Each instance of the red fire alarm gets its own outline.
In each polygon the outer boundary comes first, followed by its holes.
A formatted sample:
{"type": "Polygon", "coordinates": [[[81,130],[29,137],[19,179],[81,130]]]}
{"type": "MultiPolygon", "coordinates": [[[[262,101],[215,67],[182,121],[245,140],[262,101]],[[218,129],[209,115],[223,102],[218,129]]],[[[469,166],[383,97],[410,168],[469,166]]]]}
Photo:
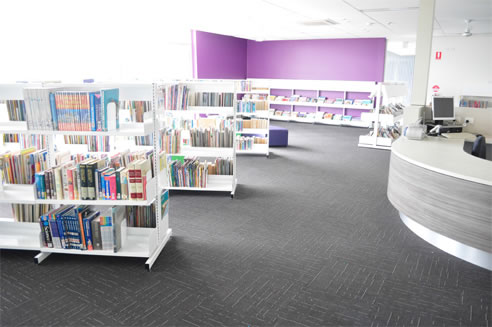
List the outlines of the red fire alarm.
{"type": "Polygon", "coordinates": [[[440,87],[438,85],[434,85],[432,88],[433,92],[437,93],[438,91],[439,93],[440,87]]]}
{"type": "Polygon", "coordinates": [[[441,51],[437,51],[436,54],[435,59],[437,60],[441,60],[442,54],[442,52],[441,51]]]}

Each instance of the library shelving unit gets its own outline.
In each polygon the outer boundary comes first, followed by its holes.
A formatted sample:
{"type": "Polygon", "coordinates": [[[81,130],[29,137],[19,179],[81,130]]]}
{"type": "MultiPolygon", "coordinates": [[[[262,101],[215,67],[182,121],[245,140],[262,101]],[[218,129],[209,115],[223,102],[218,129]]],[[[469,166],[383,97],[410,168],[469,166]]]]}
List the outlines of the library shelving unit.
{"type": "Polygon", "coordinates": [[[372,148],[377,149],[390,150],[394,139],[390,137],[382,137],[377,134],[381,126],[385,128],[396,125],[402,118],[402,113],[398,114],[393,114],[381,113],[382,107],[394,103],[402,103],[404,98],[408,95],[406,85],[399,83],[378,83],[374,90],[374,94],[376,97],[376,107],[372,112],[362,113],[361,117],[362,121],[368,122],[372,127],[371,135],[361,135],[359,138],[359,147],[372,148]]]}
{"type": "Polygon", "coordinates": [[[269,100],[269,117],[272,120],[307,123],[315,123],[329,125],[357,127],[369,127],[369,123],[360,119],[361,113],[369,111],[374,108],[375,101],[375,97],[370,97],[377,82],[355,81],[304,80],[274,79],[247,79],[252,82],[252,87],[269,89],[268,99],[272,96],[284,96],[286,101],[281,101],[269,100]],[[294,95],[316,99],[320,97],[342,99],[344,103],[338,104],[298,101],[288,101],[294,95]],[[355,100],[373,100],[370,104],[362,105],[345,103],[348,99],[355,100]],[[328,119],[323,118],[325,113],[331,113],[341,115],[342,119],[338,120],[328,119]],[[278,112],[282,112],[284,115],[276,115],[272,109],[278,112]],[[304,117],[299,117],[298,113],[302,113],[304,117]]]}
{"type": "MultiPolygon", "coordinates": [[[[146,258],[145,267],[149,271],[171,236],[172,231],[169,227],[169,214],[161,212],[161,193],[165,188],[159,180],[158,172],[146,186],[147,196],[147,201],[125,200],[71,200],[37,199],[34,184],[3,184],[0,191],[0,203],[7,204],[50,204],[55,207],[68,204],[103,206],[147,206],[155,203],[156,228],[126,227],[126,241],[117,252],[109,250],[98,250],[86,251],[71,249],[47,248],[42,245],[40,226],[38,222],[16,222],[15,218],[7,217],[0,218],[0,249],[10,249],[40,251],[33,260],[39,264],[52,253],[146,258]]],[[[47,135],[48,161],[51,167],[55,165],[55,147],[54,136],[59,135],[138,136],[153,135],[153,153],[152,164],[155,172],[159,171],[158,120],[156,116],[156,84],[149,83],[131,84],[108,83],[86,84],[45,83],[36,85],[30,84],[8,84],[0,85],[0,100],[23,100],[23,89],[27,87],[58,87],[68,90],[92,91],[110,88],[119,88],[119,99],[129,100],[152,101],[152,119],[141,123],[133,123],[121,124],[119,129],[107,132],[92,132],[41,130],[29,130],[25,121],[21,122],[1,122],[0,127],[0,133],[38,134],[47,135]]]]}
{"type": "Polygon", "coordinates": [[[238,101],[237,99],[238,105],[236,115],[239,117],[244,117],[265,120],[267,125],[263,128],[244,128],[236,132],[235,134],[249,136],[254,135],[266,138],[266,144],[253,144],[252,149],[236,149],[237,154],[252,155],[265,155],[268,159],[269,155],[269,136],[270,118],[268,106],[268,96],[270,93],[270,88],[263,88],[253,89],[250,81],[242,81],[239,86],[236,87],[237,91],[238,101]],[[252,110],[245,112],[240,110],[240,104],[244,102],[252,103],[263,101],[267,104],[265,110],[252,110]],[[265,97],[265,100],[255,100],[251,99],[247,100],[243,99],[246,94],[252,96],[257,95],[261,95],[265,97]]]}
{"type": "Polygon", "coordinates": [[[188,119],[195,120],[199,118],[209,118],[232,119],[232,124],[233,142],[232,147],[204,147],[182,146],[180,153],[166,153],[167,157],[174,156],[195,157],[206,160],[210,159],[223,158],[229,159],[233,161],[233,170],[231,175],[208,175],[206,187],[173,186],[170,179],[167,169],[163,169],[161,175],[163,184],[168,190],[215,192],[228,192],[233,199],[237,184],[236,140],[235,137],[236,113],[234,108],[236,107],[236,80],[185,80],[179,81],[167,82],[158,86],[159,106],[159,118],[161,125],[165,128],[172,128],[172,126],[166,126],[169,119],[188,119]],[[165,107],[163,103],[163,90],[170,85],[176,85],[185,86],[190,94],[197,92],[226,93],[232,93],[232,106],[194,106],[188,104],[184,110],[182,108],[175,110],[165,107]]]}

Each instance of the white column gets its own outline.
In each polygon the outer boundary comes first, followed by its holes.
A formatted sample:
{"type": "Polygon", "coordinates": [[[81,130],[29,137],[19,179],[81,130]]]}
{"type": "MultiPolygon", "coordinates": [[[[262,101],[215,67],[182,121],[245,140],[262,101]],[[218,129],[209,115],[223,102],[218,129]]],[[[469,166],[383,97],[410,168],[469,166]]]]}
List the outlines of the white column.
{"type": "Polygon", "coordinates": [[[420,4],[416,43],[416,51],[413,82],[413,88],[411,98],[411,104],[414,106],[425,106],[427,96],[429,69],[430,64],[432,47],[433,27],[434,18],[435,0],[420,0],[420,4]]]}

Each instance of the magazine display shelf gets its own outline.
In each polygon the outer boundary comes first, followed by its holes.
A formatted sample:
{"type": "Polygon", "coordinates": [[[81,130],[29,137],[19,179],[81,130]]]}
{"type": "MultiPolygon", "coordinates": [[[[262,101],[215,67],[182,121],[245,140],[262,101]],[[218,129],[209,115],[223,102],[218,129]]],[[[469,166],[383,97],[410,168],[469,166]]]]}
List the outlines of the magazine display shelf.
{"type": "Polygon", "coordinates": [[[392,126],[402,118],[402,115],[384,114],[380,113],[381,108],[385,105],[392,103],[402,102],[402,99],[408,95],[406,85],[399,83],[379,83],[375,88],[374,93],[376,96],[376,108],[371,113],[363,113],[360,118],[372,125],[373,135],[363,135],[359,136],[359,142],[358,146],[361,147],[387,150],[391,150],[392,143],[396,139],[378,136],[378,131],[380,126],[392,126]]]}
{"type": "MultiPolygon", "coordinates": [[[[270,117],[268,109],[266,110],[258,110],[254,112],[237,112],[236,115],[243,117],[248,117],[252,118],[263,119],[267,121],[267,124],[266,128],[244,128],[240,131],[237,131],[237,134],[248,135],[261,135],[267,139],[266,144],[253,144],[252,149],[246,150],[236,150],[237,154],[254,155],[265,155],[268,159],[269,155],[269,139],[270,117]]],[[[262,89],[248,90],[250,91],[238,90],[237,95],[255,94],[259,94],[268,96],[270,92],[270,88],[260,88],[262,89]]],[[[264,100],[268,103],[268,99],[264,100]]],[[[248,101],[254,101],[253,99],[248,101]]]]}
{"type": "MultiPolygon", "coordinates": [[[[233,170],[232,175],[208,175],[207,183],[207,187],[198,187],[172,186],[167,169],[162,169],[161,178],[164,187],[170,190],[213,192],[226,192],[230,193],[231,198],[234,198],[237,183],[236,139],[233,136],[233,147],[203,147],[183,146],[180,153],[169,153],[165,156],[170,156],[181,155],[187,157],[212,158],[228,158],[233,160],[233,170]]],[[[177,117],[182,118],[199,117],[206,114],[208,118],[216,118],[233,117],[233,135],[236,135],[236,113],[234,109],[237,103],[236,98],[236,80],[187,80],[185,81],[177,81],[160,85],[157,87],[160,89],[172,84],[184,85],[192,92],[204,92],[233,93],[233,105],[221,107],[205,106],[187,106],[187,110],[163,110],[159,118],[162,125],[166,125],[166,117],[177,117]]]]}
{"type": "MultiPolygon", "coordinates": [[[[344,102],[348,98],[354,99],[349,93],[372,93],[377,82],[353,81],[306,80],[274,79],[248,79],[252,84],[252,88],[264,89],[268,89],[268,96],[273,95],[277,95],[275,90],[284,90],[290,94],[284,96],[288,99],[293,95],[299,92],[307,91],[311,93],[313,98],[323,96],[327,93],[336,93],[340,96],[329,96],[332,98],[343,98],[344,102]]],[[[360,127],[365,128],[370,127],[370,123],[361,119],[349,120],[335,120],[323,119],[324,109],[330,108],[339,110],[342,117],[347,115],[348,110],[357,110],[366,111],[373,110],[376,98],[372,96],[373,101],[371,105],[337,104],[297,101],[268,101],[269,107],[276,106],[284,106],[289,114],[285,116],[274,115],[271,108],[268,115],[271,120],[306,123],[314,123],[339,126],[360,127]],[[292,112],[303,112],[302,107],[310,108],[314,108],[314,117],[293,117],[292,112]]],[[[357,98],[356,99],[370,99],[368,98],[357,98]]]]}
{"type": "MultiPolygon", "coordinates": [[[[11,184],[3,185],[0,191],[0,203],[45,204],[61,205],[66,204],[109,206],[148,206],[155,202],[156,228],[127,227],[126,240],[121,249],[116,252],[108,250],[98,250],[86,251],[43,247],[39,223],[17,222],[12,218],[0,218],[0,249],[31,250],[40,252],[34,258],[35,263],[39,264],[52,253],[148,258],[144,266],[149,272],[157,258],[172,235],[172,231],[169,227],[169,213],[161,213],[161,191],[167,187],[158,181],[161,174],[157,173],[147,184],[147,201],[126,200],[44,200],[36,199],[34,185],[11,184]]],[[[48,134],[48,160],[51,166],[55,165],[54,146],[54,135],[144,136],[153,135],[153,156],[152,163],[154,171],[159,172],[159,146],[158,142],[159,124],[156,114],[157,101],[156,97],[157,85],[148,83],[130,84],[109,83],[105,84],[78,84],[44,83],[42,84],[12,84],[0,85],[0,100],[23,100],[23,91],[25,87],[41,86],[70,88],[76,90],[96,90],[106,88],[119,88],[120,100],[151,101],[152,105],[152,120],[142,123],[122,124],[119,130],[104,132],[56,131],[47,130],[39,131],[27,130],[26,122],[5,122],[0,125],[0,133],[48,134]]]]}

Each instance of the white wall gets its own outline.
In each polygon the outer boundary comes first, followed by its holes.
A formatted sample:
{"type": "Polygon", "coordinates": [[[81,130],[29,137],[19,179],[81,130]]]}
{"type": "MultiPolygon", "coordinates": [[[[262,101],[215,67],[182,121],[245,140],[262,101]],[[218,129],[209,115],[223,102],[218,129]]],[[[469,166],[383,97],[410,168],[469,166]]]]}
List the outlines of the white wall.
{"type": "Polygon", "coordinates": [[[440,88],[440,95],[447,96],[455,96],[455,102],[456,104],[460,95],[485,95],[492,96],[492,36],[486,36],[474,35],[470,37],[434,37],[433,40],[428,89],[428,102],[433,93],[431,88],[437,84],[440,88]],[[442,60],[435,59],[436,51],[442,51],[442,60]]]}
{"type": "Polygon", "coordinates": [[[94,78],[98,81],[133,81],[137,79],[147,81],[158,79],[179,78],[192,78],[191,51],[191,34],[189,25],[182,22],[173,7],[174,1],[85,0],[81,1],[51,0],[0,0],[0,33],[1,37],[0,66],[0,82],[54,80],[81,82],[84,78],[94,78]]]}

